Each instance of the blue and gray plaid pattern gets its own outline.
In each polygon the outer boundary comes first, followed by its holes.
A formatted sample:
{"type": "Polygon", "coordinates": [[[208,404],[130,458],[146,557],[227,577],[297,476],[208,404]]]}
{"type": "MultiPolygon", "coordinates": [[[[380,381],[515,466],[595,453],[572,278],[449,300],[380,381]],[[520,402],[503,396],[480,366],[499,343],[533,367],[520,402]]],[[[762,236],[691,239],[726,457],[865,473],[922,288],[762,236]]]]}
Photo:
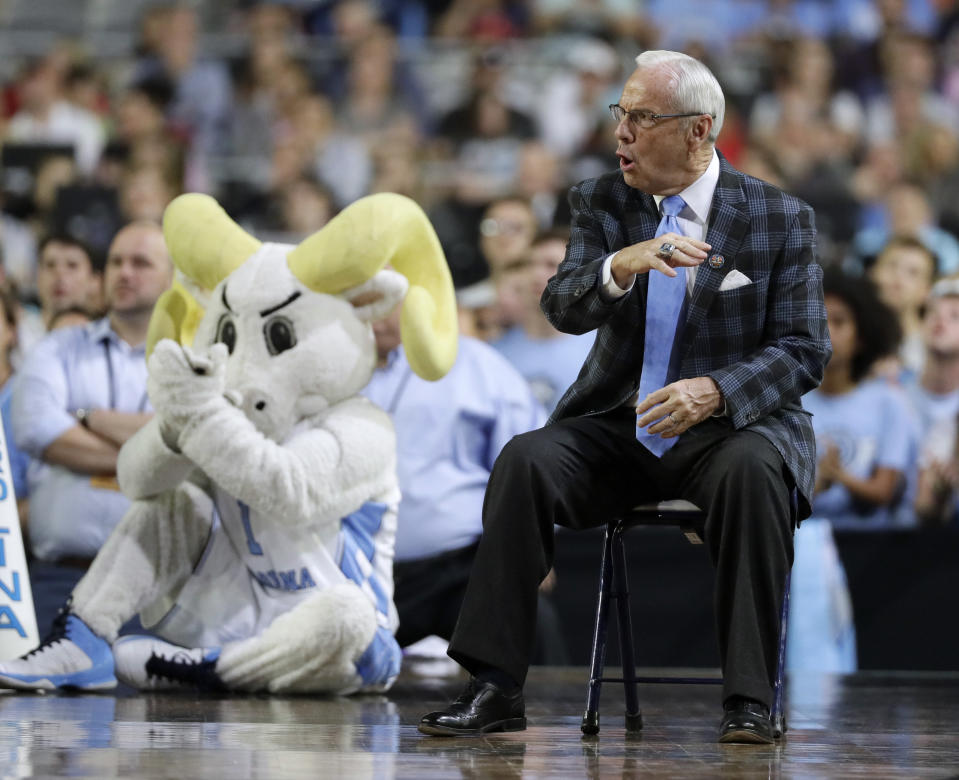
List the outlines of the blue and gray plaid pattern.
{"type": "MultiPolygon", "coordinates": [[[[731,422],[736,429],[747,427],[767,437],[781,452],[803,498],[802,515],[807,514],[814,481],[815,442],[808,414],[801,407],[800,396],[818,385],[831,351],[822,292],[822,272],[816,258],[814,216],[810,206],[762,181],[742,174],[721,157],[720,175],[711,210],[707,238],[711,256],[723,257],[722,263],[700,265],[687,309],[681,347],[680,378],[711,376],[722,390],[731,422]],[[719,293],[723,277],[735,268],[751,279],[752,284],[719,293]]],[[[541,305],[551,323],[563,332],[580,333],[597,330],[595,343],[579,375],[558,404],[550,420],[605,412],[626,402],[637,390],[643,355],[648,277],[639,275],[630,294],[611,301],[602,291],[601,268],[606,257],[620,248],[653,238],[660,219],[652,196],[629,187],[618,172],[580,183],[569,191],[574,225],[566,258],[544,292],[541,305]]]]}

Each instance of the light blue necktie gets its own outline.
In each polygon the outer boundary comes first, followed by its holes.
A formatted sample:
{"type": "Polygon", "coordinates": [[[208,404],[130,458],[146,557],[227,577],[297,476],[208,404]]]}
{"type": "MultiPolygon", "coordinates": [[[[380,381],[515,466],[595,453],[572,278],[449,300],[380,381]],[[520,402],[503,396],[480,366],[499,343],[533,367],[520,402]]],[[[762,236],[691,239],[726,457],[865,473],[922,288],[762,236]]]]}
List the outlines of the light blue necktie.
{"type": "MultiPolygon", "coordinates": [[[[644,356],[638,396],[639,401],[675,379],[669,376],[669,365],[686,290],[686,278],[685,267],[675,267],[677,277],[669,277],[656,270],[649,271],[646,313],[644,356]]],[[[676,217],[687,204],[678,194],[662,199],[660,206],[663,215],[656,232],[656,238],[668,232],[684,235],[676,217]]],[[[678,441],[678,437],[664,439],[657,435],[649,435],[647,429],[656,423],[652,423],[644,429],[637,428],[637,440],[659,458],[678,441]]]]}

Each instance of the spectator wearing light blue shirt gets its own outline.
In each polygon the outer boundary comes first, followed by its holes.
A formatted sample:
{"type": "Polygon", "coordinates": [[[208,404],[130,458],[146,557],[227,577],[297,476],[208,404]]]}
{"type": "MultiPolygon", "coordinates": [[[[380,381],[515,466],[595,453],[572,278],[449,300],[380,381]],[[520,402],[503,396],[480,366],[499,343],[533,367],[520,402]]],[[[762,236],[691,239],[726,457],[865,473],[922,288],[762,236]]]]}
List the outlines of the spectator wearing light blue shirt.
{"type": "Polygon", "coordinates": [[[173,269],[159,225],[151,222],[135,222],[118,231],[109,249],[103,278],[108,315],[87,325],[56,330],[34,346],[17,377],[13,393],[13,433],[17,447],[48,466],[31,488],[31,507],[28,531],[33,595],[39,624],[48,624],[129,504],[115,483],[117,453],[122,444],[152,416],[146,390],[145,339],[153,305],[172,281],[173,269]]]}
{"type": "Polygon", "coordinates": [[[531,245],[527,284],[521,321],[492,344],[528,382],[536,398],[550,413],[566,390],[576,379],[594,340],[594,334],[572,335],[559,332],[548,322],[539,306],[539,300],[546,285],[564,259],[569,231],[564,228],[558,228],[538,236],[531,245]]]}
{"type": "MultiPolygon", "coordinates": [[[[450,372],[437,382],[428,382],[413,374],[399,340],[399,319],[396,311],[391,317],[374,324],[380,363],[363,394],[390,414],[396,428],[398,474],[402,497],[399,508],[394,567],[395,601],[400,619],[397,641],[404,647],[433,634],[449,639],[455,624],[482,528],[481,512],[488,478],[498,453],[513,436],[543,425],[547,416],[521,376],[493,348],[473,338],[460,337],[456,362],[450,372]]],[[[555,616],[547,602],[544,606],[544,626],[555,616]]]]}
{"type": "Polygon", "coordinates": [[[924,351],[921,372],[903,385],[904,389],[919,422],[921,444],[919,482],[915,506],[919,523],[924,526],[937,526],[956,523],[959,513],[959,477],[957,421],[959,417],[959,279],[947,278],[935,282],[925,302],[921,330],[924,351]]]}
{"type": "Polygon", "coordinates": [[[788,639],[787,668],[829,673],[853,672],[857,667],[855,636],[850,597],[843,568],[834,543],[832,528],[871,530],[913,525],[912,504],[918,473],[918,426],[902,390],[882,380],[868,378],[877,360],[895,353],[901,333],[895,315],[880,300],[868,280],[828,271],[823,284],[833,354],[820,387],[803,396],[803,406],[811,413],[817,444],[817,480],[811,515],[796,532],[788,639]]]}

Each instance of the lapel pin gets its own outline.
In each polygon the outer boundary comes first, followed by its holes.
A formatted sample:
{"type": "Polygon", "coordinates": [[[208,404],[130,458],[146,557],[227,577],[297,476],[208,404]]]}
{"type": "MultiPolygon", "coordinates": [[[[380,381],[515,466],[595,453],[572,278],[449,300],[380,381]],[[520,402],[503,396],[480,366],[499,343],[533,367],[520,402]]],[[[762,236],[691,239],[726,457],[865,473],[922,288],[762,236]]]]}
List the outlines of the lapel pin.
{"type": "Polygon", "coordinates": [[[722,254],[712,254],[708,259],[708,263],[711,268],[718,269],[724,265],[725,259],[722,254]]]}

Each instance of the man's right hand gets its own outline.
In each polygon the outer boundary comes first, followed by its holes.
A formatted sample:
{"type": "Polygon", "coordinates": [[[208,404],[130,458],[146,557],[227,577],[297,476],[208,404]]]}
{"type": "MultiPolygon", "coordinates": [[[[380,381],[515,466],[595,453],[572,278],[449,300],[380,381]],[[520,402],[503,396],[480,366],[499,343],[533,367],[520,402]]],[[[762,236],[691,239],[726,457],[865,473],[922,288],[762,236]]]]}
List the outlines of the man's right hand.
{"type": "Polygon", "coordinates": [[[706,258],[711,246],[703,241],[668,232],[653,239],[628,246],[620,250],[613,256],[610,267],[611,274],[617,285],[624,290],[630,287],[633,275],[647,273],[651,270],[656,270],[670,277],[675,277],[677,273],[674,268],[679,266],[692,267],[700,265],[706,258]],[[667,260],[660,252],[660,247],[665,243],[671,244],[676,248],[667,260]]]}

